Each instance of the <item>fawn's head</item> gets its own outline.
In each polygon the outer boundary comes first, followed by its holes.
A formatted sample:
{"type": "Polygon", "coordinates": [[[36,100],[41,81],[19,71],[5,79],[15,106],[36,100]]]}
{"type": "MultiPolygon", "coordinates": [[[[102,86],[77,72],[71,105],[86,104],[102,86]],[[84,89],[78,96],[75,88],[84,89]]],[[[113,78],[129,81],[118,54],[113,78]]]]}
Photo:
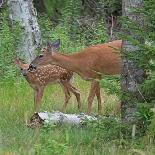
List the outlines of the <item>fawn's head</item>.
{"type": "Polygon", "coordinates": [[[25,76],[26,76],[28,71],[29,65],[30,64],[24,64],[21,60],[16,58],[14,61],[14,65],[15,63],[21,70],[22,75],[25,76]]]}
{"type": "Polygon", "coordinates": [[[40,66],[50,64],[50,63],[52,59],[52,55],[58,51],[59,50],[60,40],[59,38],[58,40],[57,40],[52,43],[48,43],[47,46],[42,49],[40,55],[37,56],[31,63],[29,67],[30,68],[36,69],[39,65],[40,66]]]}

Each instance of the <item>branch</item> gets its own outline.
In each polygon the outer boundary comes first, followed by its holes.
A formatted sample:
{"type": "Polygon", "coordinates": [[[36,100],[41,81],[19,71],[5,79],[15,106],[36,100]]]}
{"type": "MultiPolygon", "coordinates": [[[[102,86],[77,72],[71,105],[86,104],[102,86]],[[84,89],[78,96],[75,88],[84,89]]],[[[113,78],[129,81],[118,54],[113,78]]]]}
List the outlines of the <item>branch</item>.
{"type": "Polygon", "coordinates": [[[111,21],[110,34],[110,40],[112,40],[113,36],[113,32],[114,22],[114,18],[112,14],[111,15],[111,21]]]}

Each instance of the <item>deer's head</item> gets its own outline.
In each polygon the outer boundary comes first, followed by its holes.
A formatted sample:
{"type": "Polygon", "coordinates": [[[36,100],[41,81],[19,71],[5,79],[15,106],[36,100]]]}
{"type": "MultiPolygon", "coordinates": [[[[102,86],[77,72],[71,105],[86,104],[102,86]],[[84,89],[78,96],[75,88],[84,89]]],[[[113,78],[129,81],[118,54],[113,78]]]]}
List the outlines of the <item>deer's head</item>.
{"type": "Polygon", "coordinates": [[[30,64],[24,64],[21,60],[16,58],[14,61],[14,65],[15,63],[21,70],[22,75],[25,76],[26,76],[28,71],[29,65],[30,64]]]}
{"type": "Polygon", "coordinates": [[[52,55],[56,53],[59,49],[60,41],[60,39],[57,40],[52,43],[47,43],[47,46],[42,49],[40,55],[37,56],[31,63],[29,67],[29,70],[30,68],[35,69],[39,66],[50,64],[52,59],[52,55]]]}

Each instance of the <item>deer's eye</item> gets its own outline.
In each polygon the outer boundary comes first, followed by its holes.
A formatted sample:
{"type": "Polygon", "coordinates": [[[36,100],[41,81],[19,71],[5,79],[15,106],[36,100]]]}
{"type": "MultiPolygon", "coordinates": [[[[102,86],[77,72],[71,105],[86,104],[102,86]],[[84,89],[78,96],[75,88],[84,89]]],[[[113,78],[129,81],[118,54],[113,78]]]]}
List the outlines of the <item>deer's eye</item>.
{"type": "Polygon", "coordinates": [[[40,53],[39,58],[42,58],[43,56],[43,54],[41,54],[40,53]]]}
{"type": "Polygon", "coordinates": [[[33,71],[33,68],[31,67],[29,67],[28,71],[33,71]]]}

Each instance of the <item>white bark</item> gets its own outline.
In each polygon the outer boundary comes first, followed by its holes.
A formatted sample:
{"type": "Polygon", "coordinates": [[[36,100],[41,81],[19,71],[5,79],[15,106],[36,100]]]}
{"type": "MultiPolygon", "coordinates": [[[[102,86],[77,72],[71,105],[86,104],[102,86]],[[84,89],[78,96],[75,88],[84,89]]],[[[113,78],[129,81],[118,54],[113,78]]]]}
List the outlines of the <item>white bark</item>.
{"type": "Polygon", "coordinates": [[[3,0],[0,0],[0,8],[1,8],[3,4],[3,0]]]}
{"type": "Polygon", "coordinates": [[[9,16],[12,22],[15,21],[20,22],[23,32],[22,40],[20,45],[19,48],[20,55],[24,56],[28,62],[30,62],[34,59],[35,55],[35,49],[40,45],[41,41],[41,35],[39,27],[36,16],[37,16],[35,9],[33,5],[32,0],[8,0],[9,11],[9,16]]]}
{"type": "Polygon", "coordinates": [[[74,124],[78,124],[82,123],[82,121],[87,119],[90,120],[96,120],[96,118],[88,115],[82,114],[84,113],[78,114],[66,114],[59,112],[55,112],[51,113],[47,112],[41,112],[37,114],[39,115],[38,116],[43,120],[44,120],[44,122],[48,123],[52,122],[50,123],[65,123],[74,124]]]}
{"type": "Polygon", "coordinates": [[[93,120],[97,120],[97,118],[92,116],[87,115],[83,113],[79,114],[65,114],[61,112],[55,111],[53,112],[42,112],[36,113],[31,117],[30,122],[28,125],[28,127],[34,128],[40,126],[45,123],[54,124],[65,124],[78,125],[82,125],[85,120],[89,120],[89,121],[93,120]]]}

